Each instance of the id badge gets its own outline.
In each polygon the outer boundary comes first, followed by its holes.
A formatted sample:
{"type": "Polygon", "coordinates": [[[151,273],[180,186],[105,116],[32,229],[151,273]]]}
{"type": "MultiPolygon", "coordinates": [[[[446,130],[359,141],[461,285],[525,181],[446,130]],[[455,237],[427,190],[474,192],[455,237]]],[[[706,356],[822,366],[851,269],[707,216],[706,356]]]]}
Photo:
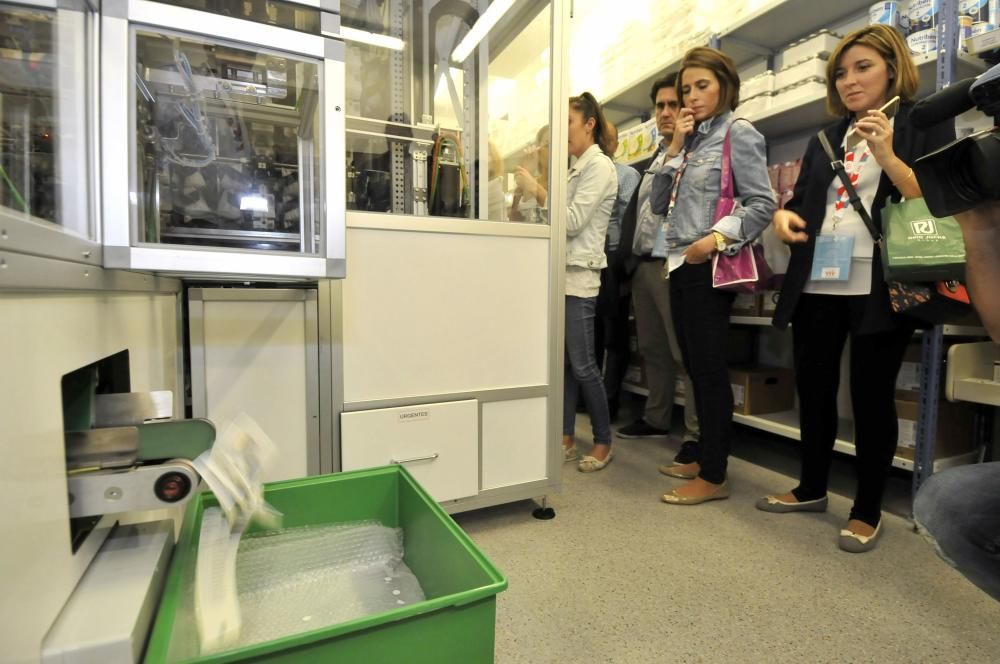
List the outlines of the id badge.
{"type": "Polygon", "coordinates": [[[651,253],[652,257],[665,258],[667,255],[666,236],[667,222],[662,222],[659,227],[651,253]]]}
{"type": "Polygon", "coordinates": [[[853,235],[843,235],[830,234],[817,236],[812,267],[811,280],[816,281],[845,281],[849,279],[850,274],[854,240],[853,235]]]}

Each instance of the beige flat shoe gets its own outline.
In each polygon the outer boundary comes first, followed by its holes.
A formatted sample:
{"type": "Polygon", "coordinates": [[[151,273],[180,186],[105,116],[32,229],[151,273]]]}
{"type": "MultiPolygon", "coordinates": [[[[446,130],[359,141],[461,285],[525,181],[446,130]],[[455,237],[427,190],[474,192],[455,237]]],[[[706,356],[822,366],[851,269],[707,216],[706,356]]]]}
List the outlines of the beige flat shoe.
{"type": "Polygon", "coordinates": [[[564,462],[576,461],[579,457],[579,452],[577,446],[574,444],[568,447],[563,446],[564,456],[564,462]]]}
{"type": "Polygon", "coordinates": [[[669,466],[658,466],[658,471],[667,476],[680,479],[695,479],[700,471],[700,465],[694,462],[689,464],[681,464],[669,466]]]}
{"type": "Polygon", "coordinates": [[[880,519],[879,523],[871,536],[863,536],[845,528],[840,530],[838,541],[839,548],[847,552],[854,553],[863,553],[872,550],[875,546],[879,537],[884,519],[880,519]]]}
{"type": "Polygon", "coordinates": [[[581,472],[594,472],[602,470],[610,463],[613,457],[613,450],[609,450],[607,457],[603,460],[599,460],[593,456],[587,455],[583,456],[579,462],[578,469],[581,472]]]}
{"type": "Polygon", "coordinates": [[[730,495],[728,481],[722,484],[712,493],[705,496],[682,496],[677,494],[675,489],[662,496],[662,501],[669,504],[682,505],[695,505],[714,500],[728,499],[730,495]]]}

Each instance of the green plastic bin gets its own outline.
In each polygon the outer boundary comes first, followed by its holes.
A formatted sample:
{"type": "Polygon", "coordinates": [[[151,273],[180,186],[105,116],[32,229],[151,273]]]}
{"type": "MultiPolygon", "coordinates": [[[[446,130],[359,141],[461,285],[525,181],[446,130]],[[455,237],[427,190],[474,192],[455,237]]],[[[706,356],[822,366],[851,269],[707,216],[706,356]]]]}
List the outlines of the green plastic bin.
{"type": "Polygon", "coordinates": [[[405,562],[419,579],[427,600],[372,616],[251,646],[200,657],[193,608],[193,585],[203,510],[218,504],[211,493],[204,492],[190,500],[178,544],[173,557],[145,657],[145,662],[232,662],[236,661],[405,663],[492,662],[494,656],[496,595],[507,587],[507,581],[463,531],[400,465],[266,484],[265,499],[284,514],[284,527],[291,527],[377,519],[385,525],[404,529],[405,562]]]}

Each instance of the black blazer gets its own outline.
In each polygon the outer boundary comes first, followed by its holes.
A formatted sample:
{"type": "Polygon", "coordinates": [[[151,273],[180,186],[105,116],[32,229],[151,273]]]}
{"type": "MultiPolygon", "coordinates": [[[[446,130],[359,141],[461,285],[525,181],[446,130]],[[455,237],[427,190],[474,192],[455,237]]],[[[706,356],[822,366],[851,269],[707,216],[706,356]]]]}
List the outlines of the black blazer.
{"type": "MultiPolygon", "coordinates": [[[[616,272],[622,280],[628,279],[635,269],[639,260],[632,253],[635,232],[637,223],[638,201],[639,191],[641,184],[641,179],[639,185],[635,189],[623,214],[619,244],[614,253],[609,258],[608,267],[616,272]]],[[[641,177],[645,177],[645,173],[658,153],[659,149],[650,158],[632,165],[639,173],[641,177]]]]}
{"type": "MultiPolygon", "coordinates": [[[[800,174],[794,188],[793,198],[784,208],[794,211],[806,221],[809,240],[804,243],[791,245],[791,258],[784,280],[773,320],[775,326],[783,330],[792,319],[800,296],[810,277],[816,237],[823,224],[826,208],[827,192],[836,175],[817,137],[813,135],[806,149],[800,174]]],[[[908,121],[912,105],[908,104],[901,107],[895,118],[893,144],[894,152],[902,161],[911,166],[916,159],[951,142],[955,138],[954,121],[949,120],[924,131],[913,128],[908,121]]],[[[864,334],[894,329],[907,319],[895,316],[890,307],[887,287],[884,280],[880,251],[876,248],[874,252],[872,271],[872,287],[855,330],[864,334]]],[[[870,213],[875,224],[881,228],[881,211],[888,199],[898,203],[902,195],[883,171],[870,213]]],[[[846,118],[824,130],[839,159],[844,157],[842,142],[850,121],[846,118]]]]}

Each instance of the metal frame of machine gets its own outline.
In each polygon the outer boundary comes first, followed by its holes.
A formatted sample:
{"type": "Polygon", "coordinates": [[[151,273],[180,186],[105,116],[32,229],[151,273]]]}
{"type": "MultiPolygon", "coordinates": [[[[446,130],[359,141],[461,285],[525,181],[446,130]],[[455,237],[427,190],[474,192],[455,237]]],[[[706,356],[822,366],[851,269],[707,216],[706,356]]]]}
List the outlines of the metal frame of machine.
{"type": "Polygon", "coordinates": [[[343,276],[345,270],[344,213],[335,202],[344,199],[343,144],[344,115],[343,111],[344,45],[338,40],[339,16],[323,12],[321,34],[309,34],[285,28],[144,0],[107,0],[102,8],[101,45],[102,146],[104,155],[129,155],[127,160],[102,160],[102,177],[104,240],[104,264],[108,267],[151,270],[169,273],[195,273],[236,276],[250,275],[277,278],[323,278],[343,276]],[[299,228],[300,252],[279,252],[209,247],[139,243],[136,150],[133,129],[136,125],[134,72],[136,29],[152,29],[201,41],[274,52],[316,63],[320,67],[319,98],[321,121],[319,167],[320,192],[310,192],[302,182],[301,199],[317,199],[315,226],[303,223],[299,228]],[[319,238],[318,252],[311,251],[313,237],[319,238]]]}

